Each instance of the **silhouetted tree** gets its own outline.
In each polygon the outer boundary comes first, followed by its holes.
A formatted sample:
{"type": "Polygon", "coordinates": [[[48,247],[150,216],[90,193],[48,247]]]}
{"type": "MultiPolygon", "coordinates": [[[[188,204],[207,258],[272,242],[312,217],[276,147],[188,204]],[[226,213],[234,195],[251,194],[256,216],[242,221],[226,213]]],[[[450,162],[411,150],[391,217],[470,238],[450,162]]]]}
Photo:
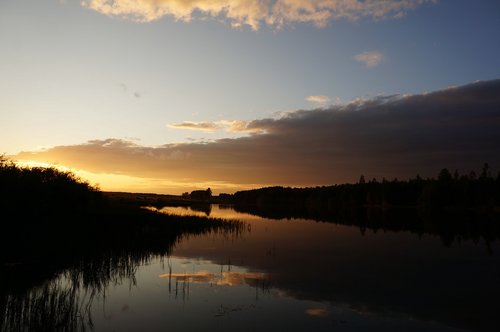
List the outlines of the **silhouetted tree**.
{"type": "Polygon", "coordinates": [[[212,192],[210,188],[209,188],[205,190],[197,190],[193,191],[189,194],[189,198],[193,200],[202,201],[209,201],[212,196],[212,192]]]}
{"type": "Polygon", "coordinates": [[[451,182],[452,178],[452,177],[448,169],[444,168],[440,171],[440,172],[438,176],[438,180],[443,183],[446,183],[451,182]]]}
{"type": "Polygon", "coordinates": [[[489,178],[490,178],[489,166],[488,163],[485,163],[483,166],[482,173],[481,171],[480,178],[481,180],[485,180],[489,178]]]}

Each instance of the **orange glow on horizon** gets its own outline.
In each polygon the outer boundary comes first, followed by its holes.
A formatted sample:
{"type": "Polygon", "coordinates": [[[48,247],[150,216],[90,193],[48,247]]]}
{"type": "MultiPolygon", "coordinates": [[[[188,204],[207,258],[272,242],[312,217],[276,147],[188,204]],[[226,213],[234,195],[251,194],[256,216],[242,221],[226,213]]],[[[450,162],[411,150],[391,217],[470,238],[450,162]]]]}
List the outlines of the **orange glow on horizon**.
{"type": "Polygon", "coordinates": [[[21,167],[37,167],[48,168],[52,167],[64,172],[71,172],[79,178],[104,191],[129,192],[134,192],[164,194],[175,194],[179,195],[185,192],[202,189],[211,188],[214,194],[222,193],[232,193],[239,190],[254,188],[257,186],[242,186],[221,181],[201,182],[177,181],[172,180],[133,176],[124,174],[108,173],[98,173],[80,169],[76,169],[55,163],[46,162],[31,160],[17,160],[13,163],[21,167]]]}

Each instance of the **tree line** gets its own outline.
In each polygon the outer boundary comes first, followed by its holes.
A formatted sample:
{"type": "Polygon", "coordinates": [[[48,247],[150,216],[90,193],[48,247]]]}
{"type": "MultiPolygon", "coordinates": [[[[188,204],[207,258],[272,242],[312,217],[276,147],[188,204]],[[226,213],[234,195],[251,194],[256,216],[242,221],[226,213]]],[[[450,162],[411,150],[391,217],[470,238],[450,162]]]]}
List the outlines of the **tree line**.
{"type": "Polygon", "coordinates": [[[362,174],[357,183],[305,188],[294,188],[278,186],[236,192],[232,195],[226,194],[220,195],[222,201],[242,206],[247,205],[255,206],[264,208],[282,206],[297,210],[309,209],[318,210],[328,210],[365,207],[375,207],[386,208],[397,207],[420,208],[432,210],[453,209],[479,209],[498,210],[500,203],[500,172],[494,177],[487,162],[479,174],[473,171],[467,174],[459,174],[456,170],[453,174],[447,169],[442,169],[436,178],[423,178],[418,175],[414,178],[406,180],[388,180],[384,178],[380,181],[374,178],[368,182],[362,174]]]}

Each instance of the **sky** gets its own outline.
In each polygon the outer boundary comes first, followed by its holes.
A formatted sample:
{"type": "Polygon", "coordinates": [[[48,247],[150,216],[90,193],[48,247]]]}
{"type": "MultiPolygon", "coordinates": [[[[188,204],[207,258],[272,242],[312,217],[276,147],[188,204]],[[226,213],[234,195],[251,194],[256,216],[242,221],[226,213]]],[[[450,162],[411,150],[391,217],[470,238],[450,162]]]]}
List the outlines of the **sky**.
{"type": "Polygon", "coordinates": [[[175,193],[210,187],[217,193],[271,185],[314,186],[357,181],[361,173],[368,177],[405,178],[416,175],[435,176],[443,166],[465,172],[481,168],[485,161],[500,169],[500,133],[500,37],[500,2],[463,0],[256,0],[252,1],[140,0],[1,0],[0,11],[0,152],[27,164],[53,164],[67,168],[105,190],[175,193]]]}

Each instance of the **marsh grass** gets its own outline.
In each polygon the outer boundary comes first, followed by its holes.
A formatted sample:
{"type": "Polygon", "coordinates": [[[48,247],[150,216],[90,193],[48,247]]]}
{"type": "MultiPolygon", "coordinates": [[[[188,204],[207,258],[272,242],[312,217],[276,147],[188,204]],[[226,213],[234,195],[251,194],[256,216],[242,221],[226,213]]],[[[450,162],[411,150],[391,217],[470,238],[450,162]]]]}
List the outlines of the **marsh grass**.
{"type": "Polygon", "coordinates": [[[0,331],[73,331],[93,327],[89,312],[90,306],[95,296],[105,296],[105,290],[110,285],[128,281],[131,288],[135,283],[135,273],[138,266],[149,263],[154,257],[168,257],[177,242],[184,237],[208,233],[221,233],[236,236],[246,229],[242,222],[191,216],[181,217],[167,215],[106,199],[98,189],[68,172],[63,172],[54,168],[20,167],[0,156],[0,331]]]}
{"type": "MultiPolygon", "coordinates": [[[[25,247],[22,254],[18,252],[4,258],[0,273],[2,277],[0,288],[0,331],[53,331],[57,330],[70,331],[92,329],[92,319],[89,308],[97,297],[105,300],[106,290],[109,286],[128,282],[130,289],[136,285],[135,274],[139,266],[148,264],[154,259],[168,258],[177,242],[186,237],[207,233],[214,233],[237,236],[246,229],[243,224],[238,222],[194,217],[175,218],[147,212],[147,227],[133,219],[121,223],[128,231],[111,232],[112,228],[92,234],[87,232],[85,237],[78,236],[70,239],[51,238],[52,233],[39,238],[52,244],[25,247]]],[[[2,243],[2,252],[8,249],[2,243]]]]}

